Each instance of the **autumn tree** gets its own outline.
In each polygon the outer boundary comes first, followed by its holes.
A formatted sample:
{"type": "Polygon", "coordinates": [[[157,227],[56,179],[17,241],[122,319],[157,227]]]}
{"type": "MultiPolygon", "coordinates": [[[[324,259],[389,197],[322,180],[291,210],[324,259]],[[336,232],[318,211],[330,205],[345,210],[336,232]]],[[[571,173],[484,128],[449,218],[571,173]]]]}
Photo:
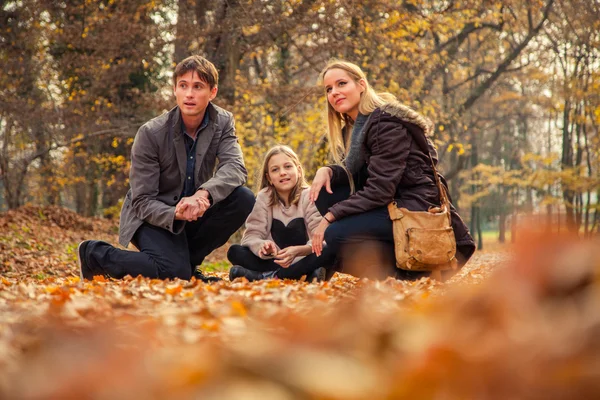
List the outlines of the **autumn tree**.
{"type": "Polygon", "coordinates": [[[126,175],[131,139],[140,124],[171,106],[171,71],[174,63],[191,54],[201,54],[215,63],[221,75],[217,103],[233,111],[251,179],[266,149],[279,141],[293,146],[301,156],[309,177],[327,160],[324,113],[326,100],[316,84],[318,73],[331,56],[359,63],[376,89],[391,92],[436,122],[434,137],[440,154],[442,171],[450,181],[452,196],[476,231],[483,230],[489,221],[497,221],[503,238],[508,225],[519,213],[543,210],[556,212],[563,206],[570,222],[591,233],[598,225],[597,197],[598,145],[598,4],[582,0],[498,1],[399,1],[368,0],[361,2],[310,0],[245,1],[167,0],[160,2],[61,2],[30,0],[21,2],[2,2],[2,56],[10,62],[11,78],[0,78],[6,88],[1,112],[3,197],[10,208],[20,205],[30,195],[45,202],[67,204],[88,215],[113,205],[126,189],[126,175]],[[27,119],[27,101],[43,119],[27,119]],[[31,77],[29,86],[15,84],[27,74],[31,77]],[[538,182],[515,176],[534,172],[538,182]],[[13,95],[17,89],[27,93],[28,100],[13,95]],[[497,182],[490,172],[507,178],[497,182]]]}
{"type": "Polygon", "coordinates": [[[7,59],[13,60],[14,68],[9,70],[7,88],[15,87],[15,93],[2,91],[10,99],[2,111],[7,124],[3,125],[3,164],[9,166],[2,171],[8,207],[16,207],[27,199],[26,195],[34,195],[37,203],[45,196],[47,203],[73,204],[79,212],[89,215],[95,214],[98,206],[108,207],[115,204],[124,193],[129,147],[131,143],[120,142],[119,137],[132,137],[141,123],[163,107],[156,80],[163,72],[161,65],[168,64],[164,40],[159,33],[161,13],[154,2],[50,2],[36,1],[4,3],[5,21],[15,26],[4,29],[4,33],[21,37],[22,41],[10,40],[3,49],[7,59]],[[40,196],[33,190],[23,194],[26,173],[34,165],[39,174],[37,185],[40,196]],[[27,135],[20,154],[14,146],[16,137],[27,135]],[[8,57],[13,52],[23,51],[27,47],[20,57],[8,57]]]}

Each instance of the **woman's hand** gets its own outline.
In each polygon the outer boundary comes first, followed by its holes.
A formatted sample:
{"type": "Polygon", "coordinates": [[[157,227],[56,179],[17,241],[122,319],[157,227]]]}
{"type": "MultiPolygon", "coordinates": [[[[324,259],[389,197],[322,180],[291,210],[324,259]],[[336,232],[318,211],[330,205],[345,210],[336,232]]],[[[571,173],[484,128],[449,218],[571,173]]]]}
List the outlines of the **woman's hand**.
{"type": "Polygon", "coordinates": [[[327,212],[317,227],[313,232],[311,240],[312,242],[312,249],[314,253],[318,256],[320,256],[322,252],[324,239],[324,233],[327,228],[330,224],[329,221],[335,221],[335,217],[329,212],[327,212]]]}
{"type": "Polygon", "coordinates": [[[268,240],[264,242],[259,250],[258,255],[261,257],[275,256],[277,253],[277,247],[275,243],[272,241],[268,240]]]}
{"type": "Polygon", "coordinates": [[[333,172],[331,168],[327,167],[322,167],[318,169],[318,170],[313,180],[311,187],[310,186],[309,198],[312,202],[316,201],[323,186],[325,186],[327,192],[332,194],[331,185],[331,179],[333,172]]]}

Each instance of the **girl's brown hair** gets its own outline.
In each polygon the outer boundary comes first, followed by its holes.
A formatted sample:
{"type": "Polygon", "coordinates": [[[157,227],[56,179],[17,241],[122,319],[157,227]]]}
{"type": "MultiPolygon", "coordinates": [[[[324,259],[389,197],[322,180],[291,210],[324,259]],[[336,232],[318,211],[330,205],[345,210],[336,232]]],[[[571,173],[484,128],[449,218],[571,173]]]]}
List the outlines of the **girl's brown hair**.
{"type": "Polygon", "coordinates": [[[264,158],[260,172],[260,177],[257,181],[258,183],[257,192],[267,187],[270,189],[271,199],[269,206],[275,206],[280,199],[277,192],[267,179],[268,171],[268,165],[270,160],[274,155],[283,154],[289,157],[298,169],[299,173],[298,180],[295,186],[290,193],[288,201],[291,205],[295,205],[299,202],[302,189],[309,187],[309,186],[305,179],[303,169],[298,156],[290,147],[283,145],[277,145],[268,150],[264,158]]]}

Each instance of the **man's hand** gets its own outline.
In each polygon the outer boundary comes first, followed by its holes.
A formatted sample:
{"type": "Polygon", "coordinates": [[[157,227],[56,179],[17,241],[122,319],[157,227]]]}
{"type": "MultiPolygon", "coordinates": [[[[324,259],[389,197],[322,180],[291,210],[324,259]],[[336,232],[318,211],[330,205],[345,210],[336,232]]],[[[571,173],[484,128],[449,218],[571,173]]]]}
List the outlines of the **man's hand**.
{"type": "Polygon", "coordinates": [[[196,220],[203,215],[205,211],[209,206],[207,199],[198,199],[193,196],[182,198],[176,207],[175,212],[175,218],[179,220],[183,220],[191,222],[196,220]]]}
{"type": "Polygon", "coordinates": [[[313,180],[311,187],[310,186],[309,198],[312,202],[316,201],[323,186],[325,186],[327,192],[331,194],[332,193],[331,186],[331,179],[333,172],[331,168],[327,167],[322,167],[318,169],[318,170],[313,180]]]}
{"type": "Polygon", "coordinates": [[[277,247],[275,243],[272,241],[268,240],[264,242],[259,250],[258,255],[261,257],[273,256],[277,255],[277,247]]]}
{"type": "Polygon", "coordinates": [[[203,189],[199,189],[193,196],[182,198],[177,205],[175,211],[175,219],[181,220],[185,220],[189,222],[194,221],[203,216],[203,214],[210,208],[209,193],[203,189]]]}
{"type": "Polygon", "coordinates": [[[208,191],[204,189],[200,189],[191,197],[195,198],[201,210],[199,217],[203,216],[204,214],[210,207],[209,193],[208,191]]]}
{"type": "Polygon", "coordinates": [[[195,200],[190,197],[183,197],[176,206],[175,211],[175,220],[195,221],[198,217],[199,212],[199,208],[198,204],[195,200]]]}
{"type": "Polygon", "coordinates": [[[206,200],[206,205],[207,203],[210,208],[210,195],[208,191],[204,189],[200,189],[192,196],[198,199],[202,199],[206,200]]]}

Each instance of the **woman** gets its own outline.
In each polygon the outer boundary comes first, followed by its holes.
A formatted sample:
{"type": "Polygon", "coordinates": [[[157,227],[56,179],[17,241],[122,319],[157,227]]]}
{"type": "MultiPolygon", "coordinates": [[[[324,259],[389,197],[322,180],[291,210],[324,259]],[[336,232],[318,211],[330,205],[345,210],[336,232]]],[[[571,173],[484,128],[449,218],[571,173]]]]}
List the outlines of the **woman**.
{"type": "MultiPolygon", "coordinates": [[[[395,200],[399,207],[404,207],[412,211],[423,211],[440,204],[439,195],[428,154],[424,152],[413,138],[417,135],[430,135],[433,124],[426,118],[401,103],[390,93],[376,93],[370,86],[363,71],[355,64],[338,60],[331,60],[319,75],[327,97],[328,135],[330,151],[337,164],[320,168],[317,172],[310,190],[310,197],[324,217],[313,233],[312,242],[313,250],[317,255],[321,254],[323,239],[333,253],[338,255],[338,269],[357,275],[411,277],[417,277],[423,274],[401,271],[395,268],[392,225],[386,205],[395,200]],[[356,259],[359,255],[373,252],[356,253],[366,243],[375,244],[383,259],[372,262],[374,271],[367,271],[367,263],[356,259]],[[354,264],[358,266],[349,271],[347,267],[354,264]]],[[[455,209],[451,207],[453,228],[457,244],[457,255],[459,266],[463,266],[475,250],[475,244],[466,226],[455,209]]],[[[427,139],[431,155],[437,164],[437,153],[431,141],[427,139]]]]}

